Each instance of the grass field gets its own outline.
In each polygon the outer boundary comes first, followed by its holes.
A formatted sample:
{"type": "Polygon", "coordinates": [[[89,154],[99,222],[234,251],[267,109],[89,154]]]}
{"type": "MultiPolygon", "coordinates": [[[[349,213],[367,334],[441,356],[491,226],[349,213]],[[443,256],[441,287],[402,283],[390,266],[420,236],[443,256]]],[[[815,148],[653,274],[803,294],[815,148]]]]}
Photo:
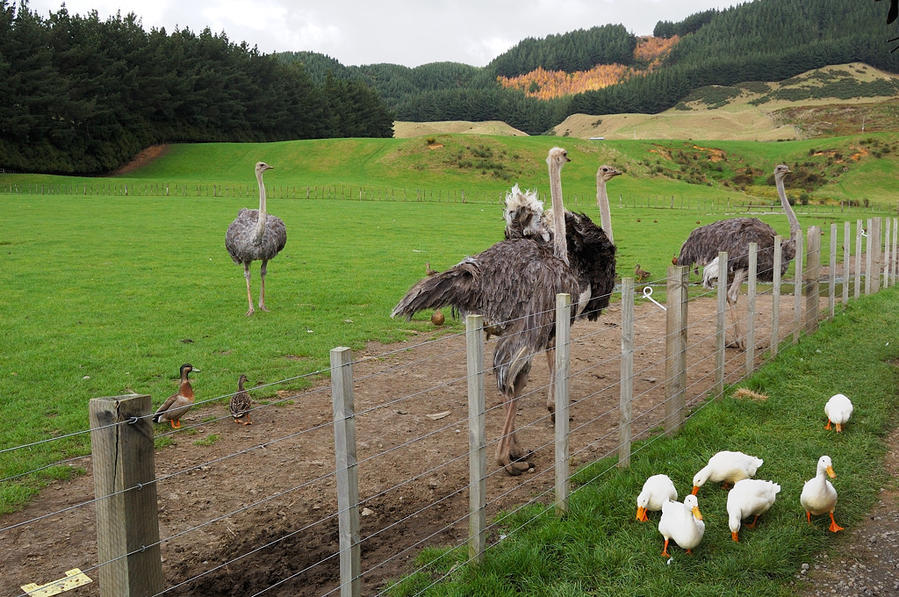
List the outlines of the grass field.
{"type": "MultiPolygon", "coordinates": [[[[289,236],[285,250],[269,265],[267,304],[271,311],[247,319],[242,269],[232,263],[223,246],[224,231],[242,206],[256,206],[255,188],[249,197],[157,197],[0,193],[0,222],[6,266],[0,275],[5,300],[1,302],[0,415],[7,424],[0,428],[0,480],[15,476],[71,455],[87,453],[89,439],[83,434],[18,451],[9,448],[87,429],[87,400],[134,391],[151,394],[156,404],[176,390],[178,366],[188,361],[200,369],[194,386],[201,400],[234,392],[237,376],[246,372],[252,383],[273,382],[326,368],[328,351],[339,344],[359,349],[369,340],[393,341],[405,338],[407,328],[428,329],[422,319],[409,324],[388,319],[391,307],[425,271],[425,261],[442,270],[502,239],[501,196],[510,183],[492,175],[444,165],[422,139],[349,139],[260,144],[177,145],[156,162],[114,181],[137,183],[252,183],[252,163],[262,158],[277,167],[266,178],[268,185],[362,184],[396,188],[465,188],[496,196],[492,203],[269,199],[269,211],[285,220],[289,236]]],[[[567,140],[573,160],[562,173],[568,207],[596,216],[594,175],[598,162],[622,163],[629,173],[609,183],[620,274],[630,275],[636,262],[659,279],[691,228],[727,216],[720,208],[727,196],[747,198],[743,193],[661,177],[641,176],[638,162],[652,148],[645,142],[619,142],[599,147],[586,141],[567,140]],[[690,209],[669,209],[669,197],[689,198],[690,209]]],[[[446,152],[474,146],[491,148],[493,162],[505,164],[523,186],[546,190],[544,155],[558,138],[469,137],[441,136],[446,152]]],[[[67,466],[0,484],[0,511],[20,505],[48,477],[71,473],[67,466]]],[[[811,206],[797,209],[802,226],[819,225],[829,234],[830,222],[875,216],[871,210],[811,206]]],[[[859,164],[852,191],[895,199],[887,167],[859,164]]],[[[775,164],[775,156],[801,155],[809,149],[801,144],[731,144],[732,150],[760,163],[775,164]]],[[[44,175],[1,175],[0,191],[19,184],[85,181],[44,175]]],[[[762,218],[786,236],[787,218],[773,210],[762,218]]],[[[254,294],[258,289],[258,263],[253,269],[254,294]]],[[[301,379],[282,387],[300,387],[301,379]]]]}
{"type": "Polygon", "coordinates": [[[861,300],[799,345],[789,348],[751,377],[745,385],[770,397],[760,402],[727,397],[701,405],[676,437],[657,436],[636,446],[630,469],[618,470],[614,458],[598,462],[576,473],[568,517],[555,517],[552,506],[532,505],[499,516],[490,543],[505,534],[478,566],[460,565],[468,559],[467,549],[426,549],[415,563],[423,570],[397,584],[391,595],[506,595],[519,594],[564,596],[597,595],[746,595],[769,596],[793,594],[788,582],[815,553],[826,548],[839,552],[844,533],[836,535],[827,531],[828,516],[814,517],[808,526],[799,498],[804,481],[814,476],[818,457],[830,454],[837,476],[833,481],[839,495],[835,517],[848,530],[866,516],[882,486],[896,487],[897,480],[886,478],[883,469],[884,437],[896,424],[899,348],[894,341],[899,333],[899,291],[895,288],[861,300]],[[706,526],[704,538],[691,557],[678,547],[669,547],[671,562],[660,556],[663,540],[657,529],[659,513],[650,513],[650,523],[635,523],[635,500],[646,477],[664,472],[674,480],[680,499],[689,491],[693,475],[718,449],[742,450],[765,460],[755,478],[775,480],[782,488],[772,509],[761,517],[756,529],[741,528],[738,544],[731,540],[726,511],[727,492],[707,483],[697,495],[706,526]],[[856,410],[842,435],[824,430],[823,403],[837,391],[852,397],[856,410]]]}

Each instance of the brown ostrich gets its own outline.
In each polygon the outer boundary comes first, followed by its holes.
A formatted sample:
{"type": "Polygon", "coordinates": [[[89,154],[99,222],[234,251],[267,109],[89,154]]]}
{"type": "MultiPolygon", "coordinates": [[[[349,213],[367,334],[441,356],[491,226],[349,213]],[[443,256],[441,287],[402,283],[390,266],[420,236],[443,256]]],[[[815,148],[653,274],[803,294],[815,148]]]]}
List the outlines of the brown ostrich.
{"type": "MultiPolygon", "coordinates": [[[[718,262],[718,251],[728,251],[727,278],[731,283],[727,293],[727,299],[734,322],[736,338],[729,345],[744,349],[744,342],[739,329],[735,307],[744,278],[747,274],[749,265],[748,244],[755,241],[758,245],[758,280],[769,281],[773,280],[774,239],[777,234],[771,226],[756,218],[733,218],[715,222],[693,230],[682,246],[678,257],[673,260],[675,265],[688,266],[695,264],[703,267],[703,285],[710,289],[714,287],[713,280],[717,280],[721,268],[718,262]]],[[[795,214],[785,194],[783,179],[790,171],[786,165],[781,164],[774,168],[774,178],[781,204],[788,218],[790,227],[790,238],[781,242],[782,252],[781,275],[785,273],[796,252],[796,243],[801,229],[795,214]]]]}
{"type": "Polygon", "coordinates": [[[531,453],[520,446],[515,433],[515,419],[518,397],[526,383],[533,355],[551,348],[555,332],[555,295],[568,292],[572,298],[572,320],[581,315],[597,318],[600,309],[608,305],[608,295],[614,284],[614,247],[602,231],[585,215],[564,211],[560,175],[563,164],[570,161],[564,148],[552,148],[547,156],[552,202],[552,238],[520,235],[522,222],[538,230],[543,226],[524,210],[516,212],[522,217],[511,216],[513,238],[504,240],[446,270],[422,280],[412,287],[393,309],[392,317],[399,315],[409,317],[424,309],[452,306],[463,315],[473,313],[482,314],[491,333],[499,336],[493,359],[498,389],[503,396],[505,413],[502,434],[496,449],[497,462],[510,474],[519,475],[533,466],[527,459],[531,453]]]}

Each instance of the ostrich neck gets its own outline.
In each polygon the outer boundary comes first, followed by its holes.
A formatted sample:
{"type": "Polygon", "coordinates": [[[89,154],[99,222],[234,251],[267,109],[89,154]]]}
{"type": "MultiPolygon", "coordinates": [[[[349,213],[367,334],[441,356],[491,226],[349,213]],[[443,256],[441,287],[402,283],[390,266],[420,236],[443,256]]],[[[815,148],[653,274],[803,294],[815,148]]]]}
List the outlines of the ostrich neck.
{"type": "Polygon", "coordinates": [[[568,264],[566,225],[560,178],[561,165],[553,162],[549,165],[550,185],[552,206],[554,237],[554,255],[568,264]]]}
{"type": "Polygon", "coordinates": [[[600,174],[597,174],[597,204],[600,212],[601,222],[601,227],[606,234],[610,242],[614,244],[609,203],[605,181],[600,174]]]}
{"type": "Polygon", "coordinates": [[[786,195],[782,178],[777,178],[776,183],[777,191],[783,208],[788,218],[790,227],[790,240],[795,242],[801,231],[801,229],[797,218],[786,196],[786,195]]]}
{"type": "Polygon", "coordinates": [[[259,205],[257,221],[254,237],[254,242],[257,244],[261,242],[264,235],[266,223],[266,192],[262,177],[262,173],[258,172],[256,175],[259,189],[259,205]]]}

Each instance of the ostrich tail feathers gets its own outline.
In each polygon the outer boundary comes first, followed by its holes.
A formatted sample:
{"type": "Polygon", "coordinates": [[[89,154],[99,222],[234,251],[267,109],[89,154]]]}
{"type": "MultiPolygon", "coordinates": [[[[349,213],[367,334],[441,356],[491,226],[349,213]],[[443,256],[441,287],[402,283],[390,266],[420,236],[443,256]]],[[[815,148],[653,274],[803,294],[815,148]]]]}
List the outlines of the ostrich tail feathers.
{"type": "Polygon", "coordinates": [[[391,312],[391,318],[402,316],[409,320],[416,313],[425,309],[433,309],[450,306],[464,314],[468,309],[469,290],[472,284],[473,273],[466,261],[450,269],[425,278],[416,283],[397,304],[391,312]]]}

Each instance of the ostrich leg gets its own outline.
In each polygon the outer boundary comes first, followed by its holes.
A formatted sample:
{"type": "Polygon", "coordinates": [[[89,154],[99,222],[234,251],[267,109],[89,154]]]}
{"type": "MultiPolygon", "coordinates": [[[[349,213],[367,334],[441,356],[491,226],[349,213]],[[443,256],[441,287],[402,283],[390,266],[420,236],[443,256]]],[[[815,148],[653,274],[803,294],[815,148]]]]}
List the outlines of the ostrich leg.
{"type": "Polygon", "coordinates": [[[739,321],[739,315],[736,307],[743,280],[746,275],[746,271],[741,269],[734,272],[734,279],[727,293],[727,300],[734,326],[735,339],[726,345],[729,347],[734,347],[744,351],[745,347],[745,342],[740,330],[739,321]]]}
{"type": "Polygon", "coordinates": [[[268,312],[269,311],[265,306],[264,302],[265,288],[265,278],[267,266],[267,260],[263,260],[261,266],[260,272],[261,280],[261,287],[258,306],[260,310],[268,312]]]}
{"type": "Polygon", "coordinates": [[[245,316],[250,316],[254,314],[254,310],[250,286],[250,274],[249,263],[245,262],[244,264],[244,274],[246,282],[247,294],[249,309],[245,316]]]}
{"type": "Polygon", "coordinates": [[[514,423],[517,407],[517,396],[504,396],[505,419],[496,453],[497,463],[504,467],[507,473],[514,476],[518,476],[532,467],[530,463],[520,460],[526,456],[518,445],[514,428],[514,423]]]}

